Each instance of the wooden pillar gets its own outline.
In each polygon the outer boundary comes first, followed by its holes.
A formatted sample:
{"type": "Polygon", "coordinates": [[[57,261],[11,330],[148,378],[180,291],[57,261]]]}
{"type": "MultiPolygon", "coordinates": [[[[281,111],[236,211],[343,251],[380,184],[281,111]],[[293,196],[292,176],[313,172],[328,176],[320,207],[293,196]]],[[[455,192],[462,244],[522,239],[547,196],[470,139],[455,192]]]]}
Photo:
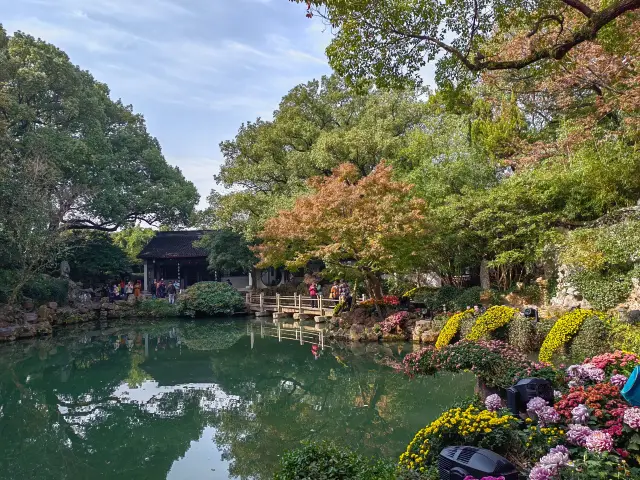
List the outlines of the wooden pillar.
{"type": "Polygon", "coordinates": [[[260,293],[260,302],[259,300],[260,308],[260,312],[263,312],[264,310],[264,293],[260,293]]]}
{"type": "Polygon", "coordinates": [[[143,287],[145,292],[148,292],[148,261],[146,258],[144,261],[144,272],[143,287]]]}

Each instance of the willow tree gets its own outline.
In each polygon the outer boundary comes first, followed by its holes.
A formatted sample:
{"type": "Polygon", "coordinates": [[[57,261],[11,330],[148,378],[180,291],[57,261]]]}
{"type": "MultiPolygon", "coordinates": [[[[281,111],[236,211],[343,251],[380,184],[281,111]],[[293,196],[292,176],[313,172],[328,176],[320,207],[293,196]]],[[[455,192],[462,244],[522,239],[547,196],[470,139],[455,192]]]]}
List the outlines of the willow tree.
{"type": "Polygon", "coordinates": [[[303,268],[310,260],[322,260],[330,271],[339,272],[347,270],[363,280],[370,295],[375,298],[382,298],[381,274],[386,273],[403,272],[408,271],[417,259],[427,230],[425,218],[426,202],[414,197],[411,185],[392,179],[392,167],[381,164],[367,176],[362,176],[355,165],[343,164],[334,170],[332,176],[311,178],[309,185],[313,192],[296,199],[294,207],[280,212],[277,216],[267,221],[263,230],[260,234],[261,242],[257,249],[262,267],[283,265],[291,269],[303,268]]]}

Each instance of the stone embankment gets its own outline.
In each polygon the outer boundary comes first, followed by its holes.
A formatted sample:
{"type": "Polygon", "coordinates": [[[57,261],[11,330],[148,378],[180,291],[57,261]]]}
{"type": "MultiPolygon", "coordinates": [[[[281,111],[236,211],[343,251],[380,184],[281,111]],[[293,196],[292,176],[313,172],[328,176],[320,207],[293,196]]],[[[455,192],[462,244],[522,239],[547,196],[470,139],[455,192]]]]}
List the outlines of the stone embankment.
{"type": "Polygon", "coordinates": [[[104,319],[122,319],[136,316],[135,297],[131,296],[128,300],[117,300],[111,304],[106,297],[96,301],[89,301],[71,306],[60,306],[54,302],[47,303],[36,308],[28,301],[20,307],[14,307],[6,306],[0,307],[0,342],[33,337],[51,334],[54,326],[75,324],[104,319]]]}

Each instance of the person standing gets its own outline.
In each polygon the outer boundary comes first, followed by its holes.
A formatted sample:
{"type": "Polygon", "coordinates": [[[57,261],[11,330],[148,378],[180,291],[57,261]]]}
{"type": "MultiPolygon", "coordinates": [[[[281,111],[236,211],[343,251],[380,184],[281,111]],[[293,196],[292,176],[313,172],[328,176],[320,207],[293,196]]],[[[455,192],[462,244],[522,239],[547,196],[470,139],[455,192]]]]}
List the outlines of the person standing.
{"type": "Polygon", "coordinates": [[[121,298],[124,298],[125,294],[125,283],[123,279],[121,279],[119,286],[119,294],[121,298]]]}
{"type": "Polygon", "coordinates": [[[166,286],[163,279],[161,279],[158,286],[157,291],[158,298],[165,298],[166,292],[166,286]]]}
{"type": "Polygon", "coordinates": [[[338,300],[339,298],[339,283],[336,279],[336,281],[334,281],[332,286],[331,289],[329,298],[334,300],[338,300]]]}
{"type": "Polygon", "coordinates": [[[314,281],[310,284],[309,289],[309,293],[312,300],[311,301],[311,307],[313,308],[317,308],[317,302],[318,292],[317,285],[315,281],[314,281]]]}
{"type": "Polygon", "coordinates": [[[347,309],[350,309],[352,300],[350,288],[347,282],[342,278],[339,288],[340,300],[345,303],[347,309]]]}
{"type": "Polygon", "coordinates": [[[135,285],[133,288],[133,293],[136,299],[140,296],[142,287],[140,280],[137,280],[135,285]]]}
{"type": "Polygon", "coordinates": [[[169,304],[173,305],[175,303],[176,289],[174,283],[169,282],[169,284],[167,288],[167,291],[169,299],[169,304]]]}
{"type": "Polygon", "coordinates": [[[134,285],[132,281],[129,281],[126,286],[125,289],[126,298],[128,299],[129,296],[134,293],[134,285]]]}
{"type": "Polygon", "coordinates": [[[153,281],[149,287],[150,292],[152,296],[152,299],[156,300],[157,288],[157,283],[155,279],[153,281]]]}

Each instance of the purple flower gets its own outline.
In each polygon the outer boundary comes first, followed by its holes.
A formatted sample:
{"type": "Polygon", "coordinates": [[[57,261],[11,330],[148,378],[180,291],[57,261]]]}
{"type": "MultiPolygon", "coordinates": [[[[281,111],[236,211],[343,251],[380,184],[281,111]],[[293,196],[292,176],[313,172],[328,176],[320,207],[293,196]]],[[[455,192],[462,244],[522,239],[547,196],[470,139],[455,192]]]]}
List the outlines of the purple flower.
{"type": "Polygon", "coordinates": [[[632,407],[627,409],[626,409],[623,416],[623,420],[626,425],[633,429],[640,429],[640,408],[636,407],[632,407]]]}
{"type": "Polygon", "coordinates": [[[604,381],[605,377],[605,373],[603,369],[599,368],[592,364],[583,364],[581,370],[581,376],[583,379],[595,381],[600,382],[604,381]]]}
{"type": "Polygon", "coordinates": [[[559,414],[553,407],[549,406],[545,406],[538,410],[536,413],[539,422],[541,426],[545,426],[550,424],[554,424],[559,422],[561,418],[559,414]]]}
{"type": "Polygon", "coordinates": [[[534,397],[534,398],[530,400],[527,404],[527,411],[533,412],[536,413],[544,407],[548,406],[548,402],[543,399],[540,397],[534,397]]]}
{"type": "Polygon", "coordinates": [[[559,390],[554,390],[554,399],[557,400],[561,399],[562,397],[562,392],[558,391],[559,390]]]}
{"type": "Polygon", "coordinates": [[[499,410],[502,406],[502,401],[499,395],[497,394],[492,394],[487,397],[485,401],[485,405],[488,411],[495,411],[499,410]]]}
{"type": "Polygon", "coordinates": [[[589,450],[595,452],[605,452],[613,450],[613,440],[612,436],[608,433],[601,431],[595,431],[587,437],[585,443],[585,447],[589,450]]]}
{"type": "Polygon", "coordinates": [[[584,405],[579,405],[573,408],[571,412],[574,423],[581,424],[586,424],[589,418],[589,412],[588,408],[584,405]]]}
{"type": "Polygon", "coordinates": [[[551,480],[554,475],[554,471],[545,466],[540,465],[536,465],[531,471],[529,475],[529,480],[551,480]]]}
{"type": "Polygon", "coordinates": [[[539,462],[539,465],[543,466],[555,472],[560,468],[567,465],[569,462],[569,457],[568,453],[563,453],[559,452],[551,453],[551,452],[541,458],[539,462]]]}
{"type": "Polygon", "coordinates": [[[576,378],[580,378],[581,374],[580,376],[581,365],[570,365],[566,370],[567,375],[571,378],[576,379],[576,378]]]}
{"type": "Polygon", "coordinates": [[[555,447],[551,448],[549,452],[552,453],[560,453],[564,454],[569,455],[569,451],[567,447],[563,445],[558,445],[555,447]]]}
{"type": "Polygon", "coordinates": [[[584,446],[587,438],[594,432],[588,427],[581,425],[570,425],[566,435],[567,441],[573,445],[580,446],[584,446]]]}
{"type": "Polygon", "coordinates": [[[610,383],[620,388],[624,387],[624,386],[628,380],[626,376],[620,374],[616,374],[611,376],[610,383]]]}

